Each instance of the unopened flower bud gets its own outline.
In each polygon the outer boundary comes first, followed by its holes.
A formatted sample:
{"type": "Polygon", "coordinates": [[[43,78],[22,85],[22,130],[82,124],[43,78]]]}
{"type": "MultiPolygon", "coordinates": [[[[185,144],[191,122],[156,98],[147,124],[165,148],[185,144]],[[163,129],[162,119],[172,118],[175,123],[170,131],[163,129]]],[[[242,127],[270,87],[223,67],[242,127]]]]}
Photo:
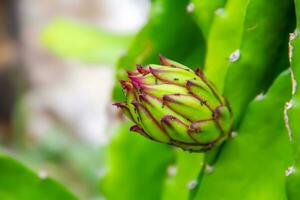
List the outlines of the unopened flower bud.
{"type": "Polygon", "coordinates": [[[122,111],[135,125],[131,127],[131,131],[136,132],[150,139],[158,142],[165,143],[179,147],[185,150],[196,151],[206,151],[219,144],[227,138],[230,132],[232,124],[232,114],[228,104],[224,97],[218,92],[214,86],[204,75],[200,69],[194,71],[184,65],[168,59],[163,56],[160,56],[161,65],[149,65],[145,66],[137,65],[136,71],[128,72],[129,81],[120,81],[126,96],[126,101],[113,104],[118,107],[123,110],[122,111]]]}

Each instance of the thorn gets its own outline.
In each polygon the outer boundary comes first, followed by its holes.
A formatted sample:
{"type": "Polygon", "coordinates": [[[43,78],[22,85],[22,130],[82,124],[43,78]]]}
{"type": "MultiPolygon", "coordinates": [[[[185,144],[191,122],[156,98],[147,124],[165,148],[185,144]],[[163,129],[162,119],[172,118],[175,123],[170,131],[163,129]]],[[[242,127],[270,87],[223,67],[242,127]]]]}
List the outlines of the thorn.
{"type": "Polygon", "coordinates": [[[196,185],[197,187],[198,181],[197,180],[194,180],[190,181],[187,185],[188,189],[191,190],[195,189],[196,185]]]}
{"type": "Polygon", "coordinates": [[[258,95],[255,97],[255,100],[259,101],[264,99],[265,97],[266,96],[262,93],[258,95]]]}
{"type": "Polygon", "coordinates": [[[193,3],[189,3],[186,8],[186,9],[188,13],[192,13],[194,11],[195,5],[193,3]]]}
{"type": "Polygon", "coordinates": [[[177,169],[176,165],[169,165],[167,169],[167,173],[169,177],[175,176],[177,172],[177,169]]]}
{"type": "Polygon", "coordinates": [[[236,131],[232,131],[230,134],[231,137],[234,138],[238,136],[238,133],[236,131]]]}
{"type": "Polygon", "coordinates": [[[294,166],[292,166],[288,167],[289,168],[285,171],[285,175],[288,176],[289,176],[296,171],[294,166]]]}
{"type": "Polygon", "coordinates": [[[42,169],[42,171],[41,169],[38,173],[39,178],[41,179],[45,179],[49,176],[48,175],[47,171],[42,169]]]}
{"type": "Polygon", "coordinates": [[[211,173],[213,171],[213,167],[210,165],[206,164],[205,169],[206,174],[207,173],[211,173]]]}
{"type": "Polygon", "coordinates": [[[238,49],[234,51],[229,57],[229,62],[231,62],[232,63],[237,61],[240,57],[240,50],[238,49]]]}

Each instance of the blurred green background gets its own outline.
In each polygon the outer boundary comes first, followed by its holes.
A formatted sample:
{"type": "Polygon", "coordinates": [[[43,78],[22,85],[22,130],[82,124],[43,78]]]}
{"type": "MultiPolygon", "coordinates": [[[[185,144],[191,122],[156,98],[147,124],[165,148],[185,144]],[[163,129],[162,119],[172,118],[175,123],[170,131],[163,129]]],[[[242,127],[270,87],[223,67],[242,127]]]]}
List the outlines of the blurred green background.
{"type": "Polygon", "coordinates": [[[0,5],[0,153],[0,199],[103,199],[104,195],[100,188],[102,177],[107,174],[108,168],[107,160],[110,142],[120,123],[120,115],[111,105],[111,92],[114,82],[114,67],[119,57],[125,54],[136,33],[147,21],[151,2],[147,0],[138,1],[132,0],[121,1],[113,0],[70,1],[66,0],[51,1],[26,0],[22,1],[12,0],[3,0],[0,5]]]}

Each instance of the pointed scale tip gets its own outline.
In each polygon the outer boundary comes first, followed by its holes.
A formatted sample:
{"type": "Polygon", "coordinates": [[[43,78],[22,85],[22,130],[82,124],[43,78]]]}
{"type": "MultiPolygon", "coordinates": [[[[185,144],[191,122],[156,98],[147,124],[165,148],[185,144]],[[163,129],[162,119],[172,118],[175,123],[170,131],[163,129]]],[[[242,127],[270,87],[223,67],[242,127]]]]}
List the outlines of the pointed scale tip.
{"type": "Polygon", "coordinates": [[[174,96],[180,96],[180,94],[166,94],[168,95],[164,95],[163,98],[162,97],[164,103],[170,102],[174,103],[178,103],[174,100],[175,99],[171,97],[174,96]]]}
{"type": "Polygon", "coordinates": [[[131,82],[135,89],[140,90],[142,89],[142,85],[140,81],[135,79],[131,79],[131,82]]]}
{"type": "Polygon", "coordinates": [[[204,76],[203,71],[199,68],[198,67],[195,71],[195,74],[201,78],[205,77],[204,76]]]}
{"type": "Polygon", "coordinates": [[[149,73],[149,72],[146,68],[139,64],[136,64],[136,68],[137,70],[140,74],[145,75],[149,73]]]}
{"type": "Polygon", "coordinates": [[[163,54],[159,54],[159,59],[162,65],[170,65],[170,64],[167,59],[163,54]]]}
{"type": "Polygon", "coordinates": [[[193,82],[189,80],[187,80],[186,85],[186,89],[187,87],[188,91],[190,91],[190,87],[193,86],[197,85],[193,82]]]}
{"type": "Polygon", "coordinates": [[[141,94],[140,93],[139,98],[141,101],[149,103],[149,102],[145,94],[141,94]]]}
{"type": "Polygon", "coordinates": [[[171,115],[164,115],[161,119],[160,121],[162,125],[163,124],[164,124],[168,126],[172,126],[172,123],[176,123],[181,125],[187,128],[188,130],[188,125],[184,123],[184,122],[177,118],[171,115]]]}
{"type": "Polygon", "coordinates": [[[160,70],[154,69],[151,67],[149,67],[149,71],[152,75],[158,79],[159,79],[159,74],[160,70]]]}
{"type": "Polygon", "coordinates": [[[132,84],[139,84],[139,85],[143,83],[144,76],[129,76],[127,77],[131,80],[132,84]]]}
{"type": "Polygon", "coordinates": [[[142,103],[141,105],[138,101],[134,100],[130,103],[136,108],[138,108],[142,107],[142,103]]]}
{"type": "Polygon", "coordinates": [[[134,126],[130,127],[130,131],[138,133],[143,136],[150,139],[151,140],[157,141],[154,139],[145,132],[144,129],[137,125],[132,125],[134,126]]]}
{"type": "Polygon", "coordinates": [[[127,71],[127,75],[130,76],[140,75],[139,74],[139,72],[137,71],[127,71]]]}
{"type": "Polygon", "coordinates": [[[113,103],[112,105],[117,107],[120,108],[127,107],[127,103],[125,102],[115,102],[117,103],[113,103]]]}
{"type": "Polygon", "coordinates": [[[189,131],[194,132],[198,132],[198,133],[202,131],[202,125],[206,123],[210,123],[214,121],[214,119],[205,119],[203,120],[193,121],[189,126],[189,131]]]}
{"type": "Polygon", "coordinates": [[[129,81],[121,80],[120,81],[121,86],[122,84],[122,88],[126,90],[126,91],[130,91],[132,89],[132,85],[129,81]]]}
{"type": "Polygon", "coordinates": [[[177,119],[173,116],[171,115],[166,115],[162,117],[160,121],[162,122],[160,123],[169,123],[169,121],[177,119]]]}
{"type": "Polygon", "coordinates": [[[215,120],[216,118],[216,120],[220,118],[221,117],[223,113],[222,112],[222,108],[224,108],[224,106],[222,105],[218,106],[214,111],[214,115],[213,116],[215,120]]]}
{"type": "Polygon", "coordinates": [[[143,129],[137,125],[134,125],[130,127],[130,131],[137,132],[139,132],[143,129]]]}

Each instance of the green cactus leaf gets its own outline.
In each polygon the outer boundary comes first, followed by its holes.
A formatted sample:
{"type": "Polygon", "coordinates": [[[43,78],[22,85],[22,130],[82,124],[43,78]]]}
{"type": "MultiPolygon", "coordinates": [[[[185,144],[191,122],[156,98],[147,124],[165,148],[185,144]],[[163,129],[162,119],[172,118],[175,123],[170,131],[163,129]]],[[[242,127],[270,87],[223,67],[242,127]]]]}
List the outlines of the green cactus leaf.
{"type": "Polygon", "coordinates": [[[291,143],[293,147],[293,153],[294,161],[291,173],[287,178],[287,195],[289,200],[295,200],[299,199],[300,193],[300,189],[299,191],[300,185],[300,126],[299,122],[300,110],[300,91],[299,87],[300,79],[300,38],[298,34],[300,33],[300,0],[295,0],[296,11],[297,19],[297,27],[294,35],[291,35],[291,43],[290,41],[291,47],[290,51],[291,61],[291,65],[293,73],[294,83],[294,90],[293,97],[290,102],[291,106],[288,110],[288,119],[291,137],[291,143]]]}
{"type": "Polygon", "coordinates": [[[205,171],[203,177],[199,182],[200,186],[195,198],[197,200],[203,199],[208,200],[214,200],[218,199],[227,200],[251,200],[255,199],[260,200],[286,200],[285,183],[285,172],[292,162],[292,151],[289,140],[288,133],[284,121],[284,108],[286,101],[288,101],[291,95],[291,86],[290,73],[284,72],[275,82],[266,95],[261,99],[254,100],[248,108],[245,116],[237,132],[237,136],[230,139],[225,143],[215,163],[209,172],[205,171]]]}
{"type": "Polygon", "coordinates": [[[168,176],[165,181],[164,193],[162,199],[165,200],[179,200],[188,199],[189,194],[192,189],[197,185],[197,177],[201,169],[203,162],[203,154],[186,152],[178,149],[176,151],[176,161],[174,164],[170,164],[168,168],[168,176]]]}
{"type": "Polygon", "coordinates": [[[215,15],[207,42],[207,53],[204,67],[206,75],[216,86],[222,92],[227,70],[230,63],[229,60],[230,55],[236,50],[239,49],[242,35],[244,19],[246,8],[248,1],[232,0],[228,0],[225,7],[220,7],[215,11],[215,15]]]}
{"type": "Polygon", "coordinates": [[[59,199],[68,200],[73,200],[78,199],[61,185],[55,181],[50,178],[44,177],[46,178],[40,177],[35,173],[12,158],[4,154],[0,154],[0,199],[5,200],[55,200],[59,199]]]}
{"type": "Polygon", "coordinates": [[[227,0],[211,0],[207,1],[199,0],[191,0],[192,5],[191,3],[190,5],[194,7],[193,8],[192,12],[195,17],[195,19],[197,23],[200,27],[202,31],[204,37],[207,39],[209,34],[210,34],[210,30],[214,20],[215,20],[215,13],[217,9],[222,8],[226,5],[227,0]]]}
{"type": "Polygon", "coordinates": [[[113,139],[108,148],[107,157],[109,165],[107,174],[100,181],[102,191],[106,199],[111,200],[127,200],[140,199],[147,200],[160,199],[163,192],[164,179],[165,179],[167,172],[167,166],[175,159],[174,151],[167,145],[157,143],[148,140],[135,133],[129,132],[129,124],[123,124],[113,139]]]}
{"type": "Polygon", "coordinates": [[[89,63],[93,63],[114,64],[128,46],[132,39],[132,36],[114,34],[95,27],[83,24],[70,20],[62,18],[57,18],[48,24],[42,32],[41,37],[43,45],[47,47],[52,52],[59,56],[64,58],[75,59],[85,62],[89,63]]]}
{"type": "MultiPolygon", "coordinates": [[[[247,6],[241,44],[239,51],[239,56],[233,56],[232,63],[229,68],[225,83],[224,92],[230,103],[236,120],[239,120],[250,101],[264,89],[265,82],[275,77],[273,72],[279,70],[275,68],[280,59],[282,44],[287,42],[291,25],[289,24],[293,21],[292,0],[283,1],[277,0],[266,6],[266,2],[259,0],[250,0],[247,6]]],[[[285,68],[289,66],[286,64],[285,68]]]]}
{"type": "MultiPolygon", "coordinates": [[[[203,65],[205,50],[205,43],[201,31],[193,19],[192,15],[186,11],[189,0],[155,0],[152,4],[149,21],[141,31],[137,35],[132,42],[127,54],[118,61],[116,79],[118,80],[127,78],[126,70],[132,70],[136,64],[143,64],[156,63],[158,54],[162,53],[171,58],[187,65],[187,66],[198,67],[203,65]]],[[[116,82],[113,94],[114,100],[121,101],[123,97],[120,86],[116,82]]]]}

